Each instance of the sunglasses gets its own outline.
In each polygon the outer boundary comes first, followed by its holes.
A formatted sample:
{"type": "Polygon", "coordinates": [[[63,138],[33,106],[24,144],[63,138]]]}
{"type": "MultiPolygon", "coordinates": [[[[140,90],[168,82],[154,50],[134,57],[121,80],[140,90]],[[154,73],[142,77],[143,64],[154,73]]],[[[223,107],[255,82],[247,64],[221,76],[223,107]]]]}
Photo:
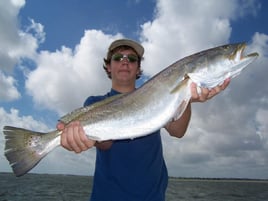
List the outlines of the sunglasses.
{"type": "Polygon", "coordinates": [[[138,61],[138,57],[136,55],[132,54],[127,54],[129,55],[123,54],[125,55],[118,53],[117,53],[113,55],[111,59],[114,61],[119,61],[117,62],[122,61],[123,61],[124,57],[125,58],[129,61],[127,62],[133,63],[138,61]]]}

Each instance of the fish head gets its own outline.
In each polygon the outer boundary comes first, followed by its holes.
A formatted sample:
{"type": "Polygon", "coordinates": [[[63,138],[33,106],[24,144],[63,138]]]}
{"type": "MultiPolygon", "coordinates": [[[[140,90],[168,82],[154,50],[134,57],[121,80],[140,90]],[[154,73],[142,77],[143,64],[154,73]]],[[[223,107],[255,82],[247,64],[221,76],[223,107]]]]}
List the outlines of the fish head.
{"type": "Polygon", "coordinates": [[[197,56],[194,63],[195,67],[191,72],[187,74],[192,80],[194,82],[200,87],[212,88],[223,83],[227,78],[232,78],[240,74],[241,71],[251,63],[258,57],[258,53],[255,52],[247,55],[244,52],[246,47],[246,43],[238,43],[234,44],[229,44],[209,49],[201,52],[197,56]]]}
{"type": "Polygon", "coordinates": [[[247,55],[245,53],[246,43],[235,43],[237,44],[232,44],[221,46],[223,47],[219,49],[219,55],[223,54],[219,60],[220,63],[222,63],[226,62],[226,66],[223,65],[223,68],[226,68],[226,71],[230,72],[230,76],[234,72],[244,69],[247,65],[251,63],[258,57],[258,53],[254,52],[247,55]]]}

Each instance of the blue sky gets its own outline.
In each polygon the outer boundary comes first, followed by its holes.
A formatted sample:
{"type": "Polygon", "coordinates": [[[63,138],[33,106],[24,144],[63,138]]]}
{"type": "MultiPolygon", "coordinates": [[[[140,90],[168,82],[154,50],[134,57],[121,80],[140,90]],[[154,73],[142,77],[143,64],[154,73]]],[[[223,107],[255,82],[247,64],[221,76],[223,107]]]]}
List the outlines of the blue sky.
{"type": "Polygon", "coordinates": [[[154,14],[155,1],[151,0],[147,1],[135,1],[131,0],[127,1],[120,0],[116,2],[99,1],[95,0],[91,1],[80,0],[74,1],[65,1],[64,5],[59,1],[48,0],[39,2],[31,0],[32,1],[27,1],[26,7],[21,10],[22,19],[27,23],[27,18],[35,16],[35,20],[45,25],[46,33],[46,43],[42,44],[41,49],[47,49],[54,50],[63,45],[67,45],[73,48],[79,41],[82,36],[83,36],[86,29],[95,29],[102,30],[108,33],[115,34],[124,30],[124,36],[138,39],[138,35],[137,31],[140,29],[140,25],[149,20],[151,20],[154,14]],[[67,33],[63,35],[59,33],[67,33]]]}
{"type": "MultiPolygon", "coordinates": [[[[145,74],[144,81],[178,59],[204,49],[227,43],[246,41],[248,45],[248,52],[258,51],[260,55],[259,59],[238,76],[222,94],[207,102],[193,104],[193,114],[187,134],[181,139],[171,138],[163,129],[162,134],[165,156],[170,176],[262,178],[268,178],[268,104],[267,73],[268,27],[265,22],[268,16],[268,1],[246,0],[234,0],[220,1],[208,0],[202,3],[198,0],[181,0],[177,1],[167,0],[150,1],[132,0],[106,1],[94,0],[90,1],[82,0],[70,1],[48,0],[44,1],[2,0],[0,4],[0,42],[2,47],[0,51],[0,127],[10,125],[43,131],[54,130],[58,118],[76,108],[81,106],[87,96],[105,93],[111,86],[102,68],[102,59],[106,53],[106,49],[113,40],[124,37],[131,38],[140,41],[145,48],[145,59],[142,65],[145,74]]],[[[94,168],[95,150],[93,149],[78,155],[57,147],[31,172],[92,175],[94,168]]],[[[0,130],[0,172],[11,172],[10,167],[4,156],[4,138],[0,130]]]]}

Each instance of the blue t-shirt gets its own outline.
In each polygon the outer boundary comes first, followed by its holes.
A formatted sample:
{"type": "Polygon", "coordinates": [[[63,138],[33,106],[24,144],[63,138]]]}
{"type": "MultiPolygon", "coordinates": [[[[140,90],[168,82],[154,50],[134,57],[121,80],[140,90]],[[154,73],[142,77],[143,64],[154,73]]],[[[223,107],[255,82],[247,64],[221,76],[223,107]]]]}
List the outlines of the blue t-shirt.
{"type": "MultiPolygon", "coordinates": [[[[167,170],[163,156],[162,145],[160,133],[160,129],[153,134],[131,140],[119,140],[113,141],[113,144],[109,150],[103,150],[97,149],[96,154],[96,160],[93,187],[90,201],[164,201],[168,180],[167,170]]],[[[114,95],[119,94],[118,92],[113,89],[104,96],[89,96],[83,105],[86,106],[114,95]]]]}

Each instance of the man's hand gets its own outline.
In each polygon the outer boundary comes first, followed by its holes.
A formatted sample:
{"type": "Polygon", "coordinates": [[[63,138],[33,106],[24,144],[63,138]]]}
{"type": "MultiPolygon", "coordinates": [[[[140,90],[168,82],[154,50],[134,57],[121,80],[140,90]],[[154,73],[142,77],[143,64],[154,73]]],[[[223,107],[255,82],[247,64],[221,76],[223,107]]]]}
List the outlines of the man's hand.
{"type": "Polygon", "coordinates": [[[192,83],[191,86],[191,93],[192,95],[191,102],[204,102],[210,99],[222,91],[229,85],[230,81],[230,79],[226,79],[222,85],[219,85],[209,90],[210,89],[205,88],[201,88],[201,93],[198,93],[197,86],[195,83],[192,83]]]}
{"type": "Polygon", "coordinates": [[[95,142],[94,140],[89,140],[85,134],[85,133],[82,126],[81,126],[79,121],[69,123],[66,127],[63,123],[59,122],[57,125],[57,129],[62,131],[61,138],[61,146],[70,151],[75,151],[73,152],[79,153],[83,151],[85,151],[94,146],[95,142]]]}
{"type": "MultiPolygon", "coordinates": [[[[175,121],[168,123],[165,127],[168,132],[172,136],[180,138],[183,137],[188,127],[189,122],[191,117],[191,104],[189,104],[186,108],[186,109],[180,118],[175,121]]],[[[226,79],[223,84],[215,87],[210,90],[205,88],[201,88],[201,93],[198,93],[197,87],[198,86],[194,83],[191,84],[191,92],[192,96],[191,98],[191,102],[202,102],[206,101],[210,99],[219,93],[223,90],[229,85],[230,81],[230,79],[226,79]]]]}

